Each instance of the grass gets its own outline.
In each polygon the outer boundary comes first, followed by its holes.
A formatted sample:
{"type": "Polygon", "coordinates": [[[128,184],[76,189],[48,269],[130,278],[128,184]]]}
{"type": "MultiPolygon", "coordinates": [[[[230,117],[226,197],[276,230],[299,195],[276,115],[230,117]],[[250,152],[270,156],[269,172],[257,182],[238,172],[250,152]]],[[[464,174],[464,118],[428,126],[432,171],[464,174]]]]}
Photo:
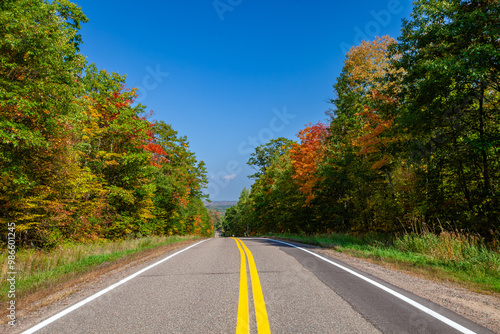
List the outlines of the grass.
{"type": "MultiPolygon", "coordinates": [[[[99,266],[139,252],[177,242],[197,238],[193,236],[165,236],[163,237],[149,237],[111,242],[103,242],[92,244],[67,244],[50,251],[18,250],[16,254],[16,300],[30,293],[41,289],[53,286],[71,275],[86,272],[99,266]]],[[[6,292],[9,291],[8,273],[9,271],[7,253],[2,251],[0,258],[2,264],[0,280],[0,301],[6,301],[8,296],[6,292]]]]}
{"type": "Polygon", "coordinates": [[[500,292],[500,253],[490,250],[478,237],[456,233],[443,232],[438,235],[429,233],[421,234],[409,234],[396,238],[389,238],[382,236],[368,236],[360,237],[344,234],[299,235],[295,234],[276,234],[267,236],[272,236],[333,249],[339,252],[345,252],[357,257],[369,258],[382,263],[389,263],[393,266],[412,271],[442,280],[451,281],[464,285],[477,291],[486,292],[500,292]]]}

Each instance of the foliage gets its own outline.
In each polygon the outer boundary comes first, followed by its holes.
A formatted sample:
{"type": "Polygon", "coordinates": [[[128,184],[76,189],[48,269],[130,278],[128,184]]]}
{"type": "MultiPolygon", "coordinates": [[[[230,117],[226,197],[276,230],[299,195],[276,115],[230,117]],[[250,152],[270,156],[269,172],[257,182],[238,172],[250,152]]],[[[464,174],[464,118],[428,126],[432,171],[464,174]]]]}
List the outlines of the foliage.
{"type": "Polygon", "coordinates": [[[80,175],[74,143],[76,136],[73,126],[81,111],[74,97],[82,94],[83,86],[79,79],[84,63],[84,57],[78,53],[80,23],[86,22],[86,18],[78,7],[68,1],[53,2],[20,0],[3,2],[0,20],[0,187],[1,226],[3,231],[8,222],[14,222],[24,242],[45,240],[50,243],[59,238],[58,230],[74,212],[73,194],[77,190],[74,180],[80,175]]]}
{"type": "Polygon", "coordinates": [[[290,153],[291,165],[293,169],[292,179],[296,181],[299,186],[299,190],[306,196],[306,203],[309,203],[314,197],[314,188],[320,180],[317,171],[319,163],[321,163],[325,154],[325,150],[324,141],[328,134],[328,130],[326,125],[319,123],[319,124],[307,127],[306,129],[300,131],[298,135],[301,144],[293,144],[290,153]]]}
{"type": "Polygon", "coordinates": [[[231,207],[226,210],[224,218],[222,225],[225,235],[226,236],[247,236],[249,229],[248,224],[252,221],[248,215],[251,215],[249,193],[250,193],[248,189],[244,188],[241,193],[238,201],[236,205],[231,207]]]}
{"type": "Polygon", "coordinates": [[[0,11],[0,228],[5,239],[8,223],[15,223],[18,245],[31,245],[37,247],[53,247],[65,240],[86,242],[106,238],[112,239],[155,234],[212,234],[213,221],[204,207],[202,190],[207,184],[206,172],[203,162],[198,162],[185,137],[181,137],[165,122],[151,122],[145,106],[134,103],[136,89],[126,89],[125,76],[100,70],[93,64],[87,65],[78,48],[81,38],[78,32],[81,23],[88,21],[80,8],[66,0],[51,2],[44,0],[14,0],[2,2],[0,11]]]}
{"type": "Polygon", "coordinates": [[[430,218],[452,221],[459,227],[481,232],[485,236],[499,227],[500,190],[499,186],[500,168],[498,154],[500,139],[499,105],[500,91],[500,68],[498,60],[500,56],[500,3],[496,1],[455,1],[417,1],[410,21],[404,21],[400,41],[393,51],[401,54],[401,58],[395,63],[395,67],[406,71],[401,81],[400,99],[406,100],[399,120],[402,126],[408,129],[414,139],[408,153],[408,158],[419,167],[417,185],[426,196],[421,201],[436,209],[422,212],[430,218]]]}
{"type": "Polygon", "coordinates": [[[271,141],[266,144],[258,146],[251,156],[247,164],[253,168],[258,172],[248,177],[253,178],[257,178],[264,174],[267,168],[271,166],[273,160],[287,152],[293,144],[293,141],[286,138],[280,137],[281,138],[269,140],[271,141]]]}
{"type": "Polygon", "coordinates": [[[241,222],[246,221],[246,233],[320,233],[333,232],[359,234],[379,233],[396,235],[405,233],[417,222],[435,231],[442,229],[449,231],[459,230],[480,235],[494,247],[500,231],[499,195],[500,91],[500,3],[496,1],[431,1],[419,0],[414,2],[414,9],[410,20],[403,20],[402,34],[398,42],[389,36],[377,37],[372,41],[364,41],[347,53],[342,72],[333,86],[336,96],[331,102],[335,107],[331,114],[330,124],[309,126],[299,132],[299,143],[282,146],[283,138],[257,147],[248,164],[258,167],[252,189],[226,216],[225,225],[232,231],[242,234],[241,222]]]}

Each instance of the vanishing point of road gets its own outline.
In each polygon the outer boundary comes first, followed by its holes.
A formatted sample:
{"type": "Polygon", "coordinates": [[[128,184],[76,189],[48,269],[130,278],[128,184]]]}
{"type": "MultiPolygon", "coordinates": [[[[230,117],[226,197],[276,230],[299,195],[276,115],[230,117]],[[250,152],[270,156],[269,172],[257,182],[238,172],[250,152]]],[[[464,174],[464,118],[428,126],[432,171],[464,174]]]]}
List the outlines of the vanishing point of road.
{"type": "Polygon", "coordinates": [[[121,333],[260,333],[492,333],[486,329],[446,309],[324,255],[320,255],[310,248],[302,248],[281,241],[257,238],[216,238],[206,240],[164,255],[160,260],[128,277],[44,320],[24,333],[121,333]]]}

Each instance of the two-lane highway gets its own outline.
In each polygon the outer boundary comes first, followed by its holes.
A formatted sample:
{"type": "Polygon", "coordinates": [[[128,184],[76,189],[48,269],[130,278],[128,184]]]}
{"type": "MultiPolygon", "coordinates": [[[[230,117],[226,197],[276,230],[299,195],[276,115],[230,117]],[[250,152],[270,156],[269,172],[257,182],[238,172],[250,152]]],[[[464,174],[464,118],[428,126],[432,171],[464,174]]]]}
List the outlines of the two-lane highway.
{"type": "Polygon", "coordinates": [[[482,327],[447,310],[334,260],[288,243],[266,239],[250,238],[216,238],[197,243],[180,251],[169,253],[160,261],[47,319],[24,333],[261,333],[479,333],[492,333],[482,327]]]}

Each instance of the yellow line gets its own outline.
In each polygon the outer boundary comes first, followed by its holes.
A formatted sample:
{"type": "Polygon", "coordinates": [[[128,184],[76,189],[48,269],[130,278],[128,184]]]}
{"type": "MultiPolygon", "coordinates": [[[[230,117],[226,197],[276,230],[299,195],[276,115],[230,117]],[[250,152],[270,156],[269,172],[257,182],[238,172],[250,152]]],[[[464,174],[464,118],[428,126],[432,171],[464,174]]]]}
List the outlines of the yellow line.
{"type": "Polygon", "coordinates": [[[244,249],[248,259],[251,279],[256,316],[258,333],[261,334],[271,334],[268,318],[264,299],[257,270],[253,256],[249,249],[246,246],[240,239],[236,239],[240,241],[244,249]]]}
{"type": "Polygon", "coordinates": [[[240,252],[241,263],[240,268],[240,288],[239,293],[238,316],[237,321],[236,334],[249,334],[249,322],[248,291],[247,282],[246,261],[245,254],[237,240],[233,238],[237,245],[240,252]]]}

